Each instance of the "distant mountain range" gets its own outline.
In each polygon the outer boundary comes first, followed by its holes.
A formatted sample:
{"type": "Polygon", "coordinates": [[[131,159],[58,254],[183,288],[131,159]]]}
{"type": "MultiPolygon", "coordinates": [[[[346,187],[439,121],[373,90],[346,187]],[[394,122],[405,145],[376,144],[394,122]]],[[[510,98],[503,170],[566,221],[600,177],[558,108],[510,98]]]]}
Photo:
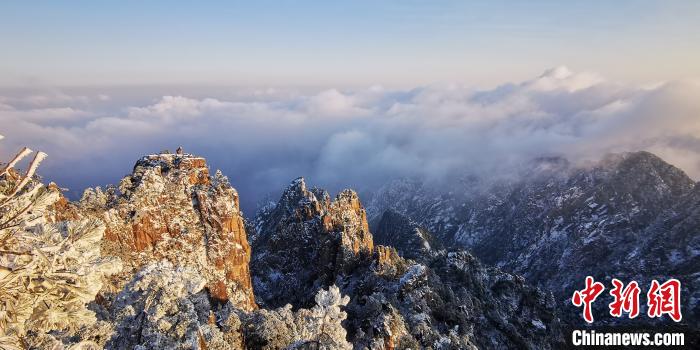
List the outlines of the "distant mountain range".
{"type": "MultiPolygon", "coordinates": [[[[387,212],[392,216],[401,215],[451,248],[468,250],[485,263],[525,277],[527,281],[555,294],[563,313],[581,312],[568,304],[572,291],[582,288],[586,276],[590,275],[609,286],[612,277],[627,282],[635,280],[645,287],[654,279],[678,278],[683,286],[684,322],[697,329],[700,313],[700,187],[682,171],[647,151],[606,156],[597,163],[582,167],[573,166],[566,159],[554,157],[535,159],[530,167],[508,180],[492,182],[485,186],[477,179],[461,182],[461,187],[443,191],[425,186],[421,182],[406,180],[391,182],[376,192],[367,205],[368,215],[376,230],[386,231],[387,212]]],[[[601,322],[619,323],[619,319],[606,318],[608,301],[598,303],[601,322]]],[[[410,238],[412,233],[396,226],[410,238]]],[[[577,315],[565,315],[570,319],[581,318],[577,315]]],[[[652,322],[641,317],[638,322],[652,322]]]]}

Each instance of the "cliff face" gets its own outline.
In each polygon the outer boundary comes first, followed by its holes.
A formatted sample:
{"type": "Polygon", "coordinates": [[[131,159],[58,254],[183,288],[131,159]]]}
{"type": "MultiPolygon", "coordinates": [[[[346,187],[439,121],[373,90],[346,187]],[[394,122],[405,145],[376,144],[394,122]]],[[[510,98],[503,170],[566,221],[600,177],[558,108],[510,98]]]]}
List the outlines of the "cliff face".
{"type": "Polygon", "coordinates": [[[237,192],[220,172],[210,176],[205,159],[186,154],[157,154],[146,156],[137,161],[132,174],[127,176],[121,181],[118,196],[113,188],[104,192],[99,189],[87,191],[79,205],[82,210],[101,217],[107,227],[103,244],[104,254],[120,256],[129,268],[124,278],[128,279],[136,271],[148,263],[166,260],[177,266],[192,268],[204,277],[210,297],[221,302],[229,301],[244,310],[256,309],[248,266],[251,253],[242,216],[239,209],[237,192]]]}

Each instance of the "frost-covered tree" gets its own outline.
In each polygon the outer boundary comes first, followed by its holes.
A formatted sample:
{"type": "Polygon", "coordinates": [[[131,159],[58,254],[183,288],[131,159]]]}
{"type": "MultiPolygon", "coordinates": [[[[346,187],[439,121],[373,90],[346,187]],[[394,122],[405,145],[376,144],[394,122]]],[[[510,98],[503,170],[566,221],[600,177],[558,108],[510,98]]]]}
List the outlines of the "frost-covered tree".
{"type": "Polygon", "coordinates": [[[319,290],[315,298],[316,304],[312,309],[303,309],[293,312],[290,304],[275,310],[259,310],[247,316],[244,320],[244,328],[246,344],[249,348],[256,349],[352,349],[352,345],[346,340],[346,332],[341,323],[346,319],[347,314],[340,309],[349,303],[349,296],[342,296],[337,286],[332,286],[327,290],[319,290]]]}
{"type": "MultiPolygon", "coordinates": [[[[115,334],[106,345],[106,349],[199,349],[215,350],[241,349],[234,344],[235,337],[228,337],[219,328],[205,289],[205,281],[199,272],[189,267],[175,266],[166,260],[148,265],[138,272],[117,297],[114,304],[114,321],[117,327],[115,334]]],[[[228,322],[227,326],[237,332],[237,328],[228,322]]]]}
{"type": "Polygon", "coordinates": [[[352,349],[351,344],[346,341],[346,332],[341,323],[346,319],[347,315],[341,308],[347,305],[350,300],[348,296],[342,296],[338,287],[334,285],[327,290],[320,290],[315,297],[316,305],[308,312],[304,312],[307,310],[299,310],[304,319],[302,330],[302,336],[305,340],[295,344],[292,348],[299,347],[321,349],[352,349]]]}
{"type": "MultiPolygon", "coordinates": [[[[93,301],[102,286],[103,277],[121,270],[121,265],[118,260],[101,257],[99,243],[106,227],[99,221],[89,220],[73,223],[48,224],[46,215],[50,208],[59,198],[58,189],[54,186],[45,187],[35,177],[36,168],[46,155],[40,152],[31,159],[24,175],[15,169],[18,163],[34,152],[25,147],[6,164],[0,166],[0,349],[19,349],[33,346],[32,342],[37,340],[46,341],[46,337],[40,336],[51,331],[63,331],[70,335],[78,334],[83,327],[96,324],[95,314],[86,308],[86,304],[93,301]]],[[[85,342],[74,346],[88,346],[85,342]]]]}

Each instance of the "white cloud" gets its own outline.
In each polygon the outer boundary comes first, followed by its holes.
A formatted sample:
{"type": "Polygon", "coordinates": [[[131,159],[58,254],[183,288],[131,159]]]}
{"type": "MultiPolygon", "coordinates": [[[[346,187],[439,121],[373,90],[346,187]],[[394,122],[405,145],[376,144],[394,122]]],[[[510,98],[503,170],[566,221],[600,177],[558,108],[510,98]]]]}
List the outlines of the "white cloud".
{"type": "MultiPolygon", "coordinates": [[[[333,189],[342,187],[371,188],[394,176],[418,176],[437,179],[467,171],[498,171],[506,165],[544,154],[562,154],[575,159],[596,158],[607,152],[647,149],[658,154],[696,177],[700,176],[700,85],[696,82],[674,82],[637,87],[609,82],[592,73],[575,73],[559,66],[532,80],[505,85],[489,90],[477,90],[457,85],[431,86],[405,91],[394,91],[379,87],[353,91],[326,90],[316,93],[300,94],[271,89],[254,91],[231,99],[164,96],[150,104],[93,110],[93,100],[115,102],[113,94],[106,98],[97,93],[86,101],[81,95],[74,99],[59,95],[66,102],[64,106],[37,107],[20,98],[0,98],[0,133],[8,136],[0,145],[5,156],[24,144],[49,153],[45,174],[67,186],[75,188],[116,180],[128,171],[138,155],[180,146],[208,157],[212,166],[222,168],[246,198],[253,198],[280,187],[296,176],[303,175],[333,189]]],[[[49,101],[35,96],[32,101],[49,101]]]]}

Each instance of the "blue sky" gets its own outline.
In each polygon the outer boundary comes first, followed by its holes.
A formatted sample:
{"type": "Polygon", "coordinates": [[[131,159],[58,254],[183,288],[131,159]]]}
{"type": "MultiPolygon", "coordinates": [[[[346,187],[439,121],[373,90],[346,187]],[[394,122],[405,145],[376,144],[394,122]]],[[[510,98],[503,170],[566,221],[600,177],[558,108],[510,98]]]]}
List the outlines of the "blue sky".
{"type": "Polygon", "coordinates": [[[424,1],[216,1],[198,2],[156,1],[8,1],[0,4],[0,86],[51,85],[206,84],[245,86],[365,86],[376,84],[401,87],[449,81],[479,84],[493,84],[530,77],[546,68],[564,64],[574,69],[595,71],[611,79],[639,82],[650,82],[700,77],[700,1],[582,1],[577,3],[554,1],[424,1]]]}

